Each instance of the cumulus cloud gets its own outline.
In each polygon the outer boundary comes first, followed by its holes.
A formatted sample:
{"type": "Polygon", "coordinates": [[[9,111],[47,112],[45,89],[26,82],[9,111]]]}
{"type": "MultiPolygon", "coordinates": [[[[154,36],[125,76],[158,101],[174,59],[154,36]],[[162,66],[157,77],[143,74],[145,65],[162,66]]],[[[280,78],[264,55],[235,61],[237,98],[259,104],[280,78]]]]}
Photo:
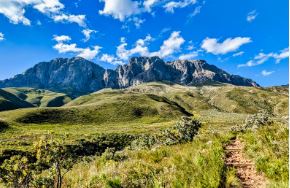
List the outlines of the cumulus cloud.
{"type": "Polygon", "coordinates": [[[4,35],[1,31],[0,34],[0,41],[2,41],[6,38],[4,38],[4,35]]]}
{"type": "Polygon", "coordinates": [[[58,43],[57,43],[53,48],[57,50],[60,53],[67,53],[74,52],[72,53],[80,52],[83,50],[79,48],[77,48],[77,45],[75,43],[71,44],[66,44],[62,42],[58,43]]]}
{"type": "Polygon", "coordinates": [[[42,0],[40,1],[33,6],[36,9],[42,13],[46,14],[53,13],[58,13],[62,8],[63,10],[64,6],[63,4],[58,1],[60,0],[42,0]]]}
{"type": "Polygon", "coordinates": [[[201,46],[206,52],[215,54],[216,55],[220,54],[224,54],[238,50],[242,45],[252,42],[251,38],[247,37],[238,37],[234,38],[228,38],[219,44],[218,39],[212,38],[208,38],[204,39],[201,46]]]}
{"type": "Polygon", "coordinates": [[[244,64],[239,64],[238,67],[251,67],[263,64],[271,58],[272,58],[277,62],[275,63],[279,63],[281,60],[289,57],[289,48],[285,48],[278,53],[273,53],[273,52],[265,54],[266,53],[261,52],[257,55],[251,60],[250,60],[244,64]]]}
{"type": "Polygon", "coordinates": [[[90,60],[94,59],[99,52],[101,48],[100,46],[96,45],[97,46],[93,46],[92,50],[91,48],[83,48],[79,54],[76,56],[82,57],[86,59],[90,60]]]}
{"type": "Polygon", "coordinates": [[[157,4],[159,0],[145,0],[143,3],[143,5],[146,11],[151,12],[152,7],[156,5],[157,4]]]}
{"type": "MultiPolygon", "coordinates": [[[[117,46],[116,55],[103,54],[100,60],[103,61],[113,64],[121,64],[128,60],[131,56],[135,55],[146,56],[158,56],[164,58],[172,55],[180,50],[182,44],[185,42],[181,35],[179,31],[176,31],[172,32],[169,38],[163,41],[163,44],[161,45],[159,50],[154,52],[150,52],[148,46],[154,39],[149,35],[148,35],[143,39],[138,39],[135,43],[132,48],[128,48],[128,43],[127,43],[125,38],[123,36],[120,40],[120,44],[121,45],[117,46]]],[[[188,58],[186,59],[192,58],[196,56],[196,52],[192,52],[190,53],[181,55],[181,58],[188,58]]]]}
{"type": "Polygon", "coordinates": [[[101,48],[101,47],[96,45],[91,48],[87,47],[88,48],[83,48],[77,47],[77,44],[73,43],[68,43],[71,39],[69,36],[63,35],[60,36],[54,35],[53,40],[54,40],[58,43],[53,46],[54,50],[55,49],[60,53],[73,53],[80,57],[82,57],[86,59],[91,60],[95,58],[99,52],[101,48]]]}
{"type": "Polygon", "coordinates": [[[274,71],[268,71],[264,70],[260,73],[264,76],[268,76],[274,73],[274,71]]]}
{"type": "Polygon", "coordinates": [[[59,14],[61,15],[57,15],[53,16],[53,20],[56,22],[69,23],[75,23],[82,27],[86,27],[85,19],[85,15],[75,15],[59,14]]]}
{"type": "Polygon", "coordinates": [[[178,8],[183,8],[188,6],[191,5],[195,4],[198,1],[194,0],[184,0],[180,1],[171,1],[166,3],[163,7],[164,8],[166,12],[173,13],[174,13],[175,9],[178,8]]]}
{"type": "Polygon", "coordinates": [[[186,54],[181,54],[179,57],[180,60],[189,60],[193,59],[198,56],[198,52],[196,51],[191,52],[186,54]]]}
{"type": "Polygon", "coordinates": [[[58,36],[59,35],[54,35],[53,38],[55,41],[60,42],[70,41],[71,39],[71,37],[66,35],[62,35],[58,36]]]}
{"type": "Polygon", "coordinates": [[[141,11],[139,5],[140,4],[136,1],[128,0],[100,0],[100,1],[105,3],[104,6],[103,10],[101,10],[98,12],[102,15],[107,15],[111,16],[116,19],[120,19],[118,20],[123,21],[127,18],[133,15],[139,14],[141,11]]]}
{"type": "MultiPolygon", "coordinates": [[[[104,3],[104,7],[99,12],[99,14],[114,17],[112,18],[117,19],[123,22],[132,22],[136,27],[140,27],[140,25],[146,20],[139,17],[140,14],[145,13],[150,13],[154,16],[153,8],[156,7],[163,7],[165,11],[165,12],[174,13],[175,9],[180,8],[184,8],[188,6],[196,4],[197,0],[181,0],[177,1],[163,0],[145,0],[141,1],[137,0],[99,0],[99,1],[104,3]]],[[[195,9],[195,14],[199,13],[201,7],[197,7],[196,11],[195,9]]],[[[127,28],[126,24],[123,28],[127,28]]]]}
{"type": "Polygon", "coordinates": [[[254,57],[254,59],[248,61],[247,63],[238,65],[238,67],[250,67],[260,65],[264,63],[274,55],[271,53],[267,54],[263,53],[260,53],[254,57]]]}
{"type": "Polygon", "coordinates": [[[82,31],[82,32],[85,38],[82,40],[85,42],[89,40],[90,40],[91,36],[92,33],[96,33],[97,31],[89,29],[85,29],[83,30],[82,31]]]}
{"type": "Polygon", "coordinates": [[[127,45],[128,45],[125,39],[126,38],[121,38],[121,44],[117,47],[117,51],[116,53],[118,58],[119,58],[122,60],[127,60],[130,56],[138,54],[139,55],[144,56],[148,56],[150,55],[149,50],[147,46],[148,43],[154,39],[149,35],[148,35],[144,38],[146,39],[138,39],[136,42],[134,47],[130,49],[126,49],[127,45]]]}
{"type": "Polygon", "coordinates": [[[122,61],[118,58],[112,55],[107,54],[103,54],[100,59],[101,61],[109,63],[114,65],[123,64],[123,61],[122,61]]]}
{"type": "Polygon", "coordinates": [[[257,10],[254,10],[250,12],[247,14],[247,16],[246,20],[249,22],[251,22],[255,20],[258,14],[256,11],[257,10]]]}
{"type": "Polygon", "coordinates": [[[151,53],[152,56],[158,56],[162,58],[167,57],[180,50],[181,46],[185,41],[181,35],[180,36],[180,31],[176,31],[172,32],[169,38],[163,42],[162,46],[161,46],[159,51],[151,53]]]}
{"type": "Polygon", "coordinates": [[[65,6],[58,0],[1,0],[0,3],[0,14],[2,14],[9,19],[10,22],[14,24],[18,24],[31,25],[31,21],[25,16],[25,9],[28,7],[32,7],[41,13],[46,15],[54,20],[54,21],[59,22],[63,22],[76,23],[80,25],[81,26],[85,26],[84,19],[85,21],[85,19],[84,15],[74,15],[66,14],[62,13],[62,9],[63,10],[65,6]]]}
{"type": "Polygon", "coordinates": [[[24,7],[33,2],[24,2],[13,0],[1,0],[0,3],[0,14],[2,14],[6,17],[8,18],[11,23],[16,24],[21,23],[25,25],[30,25],[31,23],[29,19],[28,19],[24,16],[25,12],[25,11],[24,7]]]}
{"type": "Polygon", "coordinates": [[[289,48],[286,48],[282,50],[278,53],[274,53],[273,55],[273,59],[274,57],[276,59],[276,63],[278,63],[283,59],[288,58],[290,54],[289,52],[289,48]]]}

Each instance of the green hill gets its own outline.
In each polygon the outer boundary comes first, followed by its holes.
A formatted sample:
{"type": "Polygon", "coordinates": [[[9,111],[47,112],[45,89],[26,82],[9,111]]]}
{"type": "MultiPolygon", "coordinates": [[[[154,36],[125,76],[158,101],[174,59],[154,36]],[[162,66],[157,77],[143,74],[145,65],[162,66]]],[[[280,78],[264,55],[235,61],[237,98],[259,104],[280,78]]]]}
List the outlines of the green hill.
{"type": "Polygon", "coordinates": [[[9,110],[11,110],[19,108],[24,108],[33,107],[33,105],[31,103],[24,101],[11,93],[8,92],[2,89],[0,89],[0,111],[9,110]]]}
{"type": "Polygon", "coordinates": [[[47,90],[41,89],[28,88],[24,87],[20,87],[18,88],[4,88],[2,89],[6,91],[13,94],[19,98],[35,106],[40,107],[57,107],[61,106],[65,104],[71,100],[66,94],[58,93],[47,90]]]}
{"type": "Polygon", "coordinates": [[[122,93],[124,94],[106,93],[94,94],[90,96],[85,96],[70,104],[64,107],[58,108],[31,109],[23,114],[21,113],[14,117],[17,122],[24,123],[33,123],[74,124],[98,124],[114,122],[127,122],[131,121],[146,122],[157,122],[177,118],[183,115],[190,115],[190,113],[176,103],[167,99],[168,98],[150,94],[130,94],[122,93]],[[87,104],[82,102],[82,105],[72,106],[71,105],[79,102],[87,98],[92,98],[95,102],[87,104]]]}
{"type": "Polygon", "coordinates": [[[288,88],[268,88],[242,87],[229,85],[215,86],[191,87],[187,87],[179,85],[168,85],[161,83],[148,83],[120,90],[105,89],[92,94],[80,97],[66,104],[66,106],[79,106],[98,105],[109,101],[113,101],[120,96],[140,94],[147,95],[155,95],[166,99],[183,108],[188,112],[207,110],[215,110],[223,112],[242,113],[256,113],[260,110],[266,110],[276,115],[288,115],[288,88]]]}
{"type": "MultiPolygon", "coordinates": [[[[237,185],[235,170],[226,168],[224,159],[225,155],[224,146],[235,137],[241,137],[254,154],[257,150],[262,154],[253,157],[253,162],[263,167],[269,163],[270,168],[260,168],[272,182],[275,177],[271,174],[280,174],[279,177],[286,177],[287,168],[286,151],[288,141],[286,140],[288,116],[288,88],[275,87],[267,88],[243,87],[228,85],[205,86],[199,87],[187,87],[179,85],[169,85],[162,83],[147,83],[123,89],[106,89],[77,98],[60,107],[25,108],[0,112],[0,161],[16,154],[25,155],[33,153],[33,143],[37,142],[44,136],[58,140],[79,155],[80,159],[65,178],[64,182],[69,187],[82,187],[84,182],[95,187],[105,187],[113,182],[124,187],[143,187],[144,181],[148,185],[164,185],[159,183],[172,187],[176,185],[194,187],[223,187],[222,183],[237,185]],[[186,143],[181,143],[174,146],[168,145],[149,149],[117,151],[112,160],[108,149],[101,157],[100,155],[108,147],[116,147],[120,149],[131,144],[130,140],[137,138],[148,138],[140,144],[153,142],[147,137],[169,132],[181,116],[193,116],[197,117],[202,125],[193,141],[186,143]],[[233,131],[236,125],[242,125],[248,115],[257,113],[261,110],[266,110],[272,115],[273,123],[263,129],[238,133],[233,131]],[[280,154],[281,149],[283,160],[276,160],[280,154]],[[260,162],[260,156],[268,158],[260,162]],[[257,134],[262,141],[256,139],[257,134]],[[76,181],[77,176],[82,181],[76,181]],[[283,136],[275,136],[276,133],[283,136]],[[284,169],[281,173],[278,169],[284,169]]],[[[44,105],[54,100],[45,97],[49,96],[53,99],[64,95],[30,89],[9,88],[0,91],[3,99],[28,104],[39,96],[44,96],[34,104],[44,105]]],[[[286,181],[280,179],[284,186],[275,187],[288,187],[286,181]]]]}

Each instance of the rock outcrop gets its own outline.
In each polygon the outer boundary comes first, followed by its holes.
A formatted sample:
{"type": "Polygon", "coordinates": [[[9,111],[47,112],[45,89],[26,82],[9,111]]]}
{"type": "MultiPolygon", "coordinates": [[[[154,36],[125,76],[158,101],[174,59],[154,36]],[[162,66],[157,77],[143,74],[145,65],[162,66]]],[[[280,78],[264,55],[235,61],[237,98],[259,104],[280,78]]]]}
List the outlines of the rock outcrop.
{"type": "Polygon", "coordinates": [[[232,75],[220,69],[213,65],[208,64],[203,60],[180,60],[169,62],[165,62],[158,57],[135,57],[131,58],[128,64],[118,66],[115,70],[105,69],[94,63],[79,57],[69,59],[65,58],[58,58],[48,62],[42,62],[29,69],[22,74],[17,75],[13,78],[0,81],[0,87],[30,87],[44,89],[66,93],[72,96],[78,96],[96,91],[105,88],[123,88],[147,82],[157,81],[175,83],[185,85],[203,85],[210,84],[225,83],[242,86],[259,86],[256,82],[236,75],[232,75]]]}

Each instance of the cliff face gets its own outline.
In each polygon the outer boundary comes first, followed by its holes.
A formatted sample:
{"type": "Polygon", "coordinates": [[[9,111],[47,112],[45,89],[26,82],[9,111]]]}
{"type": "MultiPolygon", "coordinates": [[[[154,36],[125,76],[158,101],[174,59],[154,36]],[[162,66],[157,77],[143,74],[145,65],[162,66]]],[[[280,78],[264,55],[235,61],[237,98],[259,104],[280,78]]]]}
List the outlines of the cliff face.
{"type": "Polygon", "coordinates": [[[17,75],[13,78],[0,81],[0,87],[31,87],[45,89],[67,93],[73,96],[77,96],[99,90],[105,88],[123,88],[146,82],[159,81],[163,81],[185,85],[202,85],[216,83],[226,83],[243,86],[258,86],[258,84],[251,80],[236,75],[232,75],[212,65],[207,64],[204,60],[180,60],[169,62],[165,62],[158,57],[135,57],[131,58],[128,64],[119,66],[116,70],[105,69],[92,62],[78,57],[69,59],[65,58],[58,58],[48,62],[42,62],[29,69],[22,74],[17,75]]]}

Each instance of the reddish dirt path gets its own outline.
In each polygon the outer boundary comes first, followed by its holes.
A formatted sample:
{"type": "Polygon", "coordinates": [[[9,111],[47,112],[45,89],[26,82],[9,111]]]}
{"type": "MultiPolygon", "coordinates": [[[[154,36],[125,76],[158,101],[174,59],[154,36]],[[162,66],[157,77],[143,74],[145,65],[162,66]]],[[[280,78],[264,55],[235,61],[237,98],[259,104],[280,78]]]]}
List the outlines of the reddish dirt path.
{"type": "Polygon", "coordinates": [[[266,186],[266,181],[265,177],[256,171],[255,166],[253,162],[247,158],[243,152],[243,144],[238,139],[234,139],[227,145],[225,149],[226,153],[226,158],[225,162],[228,167],[233,167],[236,169],[237,173],[237,177],[240,179],[242,187],[247,188],[265,188],[266,186]]]}

